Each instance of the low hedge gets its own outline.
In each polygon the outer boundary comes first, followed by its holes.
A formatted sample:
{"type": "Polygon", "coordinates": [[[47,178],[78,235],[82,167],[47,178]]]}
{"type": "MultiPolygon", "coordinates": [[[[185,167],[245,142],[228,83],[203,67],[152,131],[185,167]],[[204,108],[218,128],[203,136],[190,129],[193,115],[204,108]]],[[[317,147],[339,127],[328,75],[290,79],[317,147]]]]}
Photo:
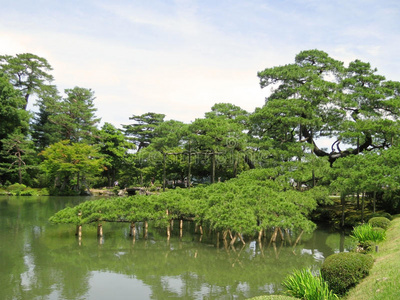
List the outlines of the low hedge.
{"type": "Polygon", "coordinates": [[[383,228],[385,230],[390,226],[390,222],[391,222],[388,218],[384,217],[373,217],[367,222],[373,227],[383,228]]]}
{"type": "Polygon", "coordinates": [[[337,253],[327,257],[321,268],[321,275],[324,280],[328,282],[330,288],[335,294],[342,295],[346,293],[349,289],[357,284],[360,280],[368,275],[373,264],[373,260],[372,256],[364,254],[352,252],[344,252],[340,253],[337,253]]]}
{"type": "Polygon", "coordinates": [[[368,221],[373,218],[376,217],[384,217],[390,220],[394,219],[393,218],[392,215],[388,214],[390,213],[384,212],[380,212],[378,213],[374,213],[370,214],[366,217],[366,221],[368,221]]]}

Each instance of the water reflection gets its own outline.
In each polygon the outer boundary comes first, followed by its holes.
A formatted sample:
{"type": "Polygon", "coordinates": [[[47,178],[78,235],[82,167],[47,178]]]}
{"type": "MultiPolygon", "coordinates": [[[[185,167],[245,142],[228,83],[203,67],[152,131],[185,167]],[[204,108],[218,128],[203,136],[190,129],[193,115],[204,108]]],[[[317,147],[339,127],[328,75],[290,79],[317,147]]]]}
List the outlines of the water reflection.
{"type": "Polygon", "coordinates": [[[47,220],[56,211],[68,205],[73,205],[83,199],[71,198],[46,198],[22,197],[20,198],[0,198],[0,281],[5,288],[1,291],[3,299],[108,299],[113,298],[158,299],[243,299],[263,294],[280,292],[282,279],[295,268],[309,267],[315,270],[320,267],[325,257],[336,252],[348,249],[351,245],[348,239],[337,233],[331,234],[326,231],[318,230],[312,234],[303,234],[300,242],[293,248],[297,236],[291,236],[292,241],[287,240],[276,243],[249,241],[244,246],[239,242],[232,248],[217,239],[217,235],[205,230],[203,236],[194,233],[194,224],[184,222],[181,234],[179,224],[172,227],[171,238],[166,239],[166,229],[158,230],[149,226],[147,233],[142,223],[136,225],[135,237],[130,236],[131,231],[130,224],[103,224],[103,237],[97,238],[97,226],[84,226],[81,241],[76,236],[73,226],[48,224],[47,220]]]}

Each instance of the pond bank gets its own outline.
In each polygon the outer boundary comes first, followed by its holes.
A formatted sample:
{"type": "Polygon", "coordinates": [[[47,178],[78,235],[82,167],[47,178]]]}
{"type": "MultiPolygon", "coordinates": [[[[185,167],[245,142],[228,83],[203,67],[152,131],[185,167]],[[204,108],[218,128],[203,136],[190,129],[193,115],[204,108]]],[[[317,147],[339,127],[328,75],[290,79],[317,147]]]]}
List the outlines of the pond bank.
{"type": "Polygon", "coordinates": [[[372,253],[375,261],[368,277],[361,281],[357,286],[352,289],[344,299],[349,300],[355,300],[360,299],[373,300],[400,299],[400,262],[399,258],[400,254],[400,218],[396,218],[392,222],[387,232],[386,240],[379,244],[379,251],[372,253]]]}

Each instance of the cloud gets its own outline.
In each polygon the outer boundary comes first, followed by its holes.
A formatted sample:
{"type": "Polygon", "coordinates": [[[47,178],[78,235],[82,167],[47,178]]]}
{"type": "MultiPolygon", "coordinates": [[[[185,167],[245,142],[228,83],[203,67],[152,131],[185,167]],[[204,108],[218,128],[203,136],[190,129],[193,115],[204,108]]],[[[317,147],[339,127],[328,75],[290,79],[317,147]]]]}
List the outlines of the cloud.
{"type": "Polygon", "coordinates": [[[153,111],[166,114],[167,118],[187,122],[203,116],[217,102],[231,102],[250,111],[263,104],[268,91],[260,89],[256,73],[268,67],[292,63],[296,54],[306,49],[319,49],[346,63],[358,58],[369,62],[390,79],[400,79],[397,71],[400,64],[398,56],[399,40],[399,26],[397,2],[389,1],[388,7],[380,8],[373,0],[364,5],[362,1],[290,1],[268,2],[257,0],[242,2],[221,1],[213,3],[178,0],[170,2],[114,1],[82,1],[78,3],[62,2],[44,2],[42,9],[27,3],[6,6],[0,14],[0,43],[4,54],[30,52],[46,58],[54,68],[55,82],[61,90],[78,86],[94,89],[97,98],[95,104],[102,120],[116,125],[129,123],[129,116],[153,111]],[[28,25],[18,21],[22,19],[29,20],[28,25]]]}

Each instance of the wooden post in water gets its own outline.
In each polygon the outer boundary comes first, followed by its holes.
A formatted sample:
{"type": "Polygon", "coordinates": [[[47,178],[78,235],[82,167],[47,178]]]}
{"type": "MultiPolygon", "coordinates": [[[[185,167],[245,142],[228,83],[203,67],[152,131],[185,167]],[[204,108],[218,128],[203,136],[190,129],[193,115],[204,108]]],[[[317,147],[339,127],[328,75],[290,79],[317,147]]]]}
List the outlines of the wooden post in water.
{"type": "Polygon", "coordinates": [[[183,218],[182,220],[181,218],[179,227],[180,229],[180,237],[184,236],[183,235],[183,218]]]}
{"type": "Polygon", "coordinates": [[[284,236],[282,231],[280,227],[278,227],[278,230],[280,234],[280,236],[282,240],[283,242],[284,240],[284,236]]]}
{"type": "Polygon", "coordinates": [[[276,238],[278,233],[278,227],[276,227],[272,235],[270,242],[276,242],[276,238]]]}
{"type": "Polygon", "coordinates": [[[258,234],[258,241],[261,241],[262,239],[263,229],[261,229],[258,234]]]}
{"type": "Polygon", "coordinates": [[[292,243],[290,235],[289,229],[285,229],[285,231],[289,244],[292,245],[292,243]]]}
{"type": "Polygon", "coordinates": [[[302,235],[304,231],[301,231],[301,232],[295,242],[294,247],[297,245],[300,240],[302,235]]]}
{"type": "Polygon", "coordinates": [[[103,237],[103,229],[101,221],[99,224],[98,222],[97,231],[97,236],[99,237],[103,237]]]}
{"type": "MultiPolygon", "coordinates": [[[[167,236],[168,240],[170,239],[171,231],[171,223],[170,221],[167,227],[167,236]]],[[[169,215],[169,213],[168,208],[166,211],[167,219],[169,215]]]]}
{"type": "Polygon", "coordinates": [[[148,220],[144,221],[144,226],[143,224],[144,228],[144,238],[147,239],[148,235],[148,221],[146,221],[148,220]]]}
{"type": "MultiPolygon", "coordinates": [[[[82,236],[82,226],[80,223],[79,225],[77,225],[76,230],[76,234],[80,239],[82,236]]],[[[78,218],[81,219],[82,212],[79,212],[78,214],[78,218]]]]}
{"type": "Polygon", "coordinates": [[[136,229],[135,222],[131,222],[130,225],[130,230],[129,235],[134,237],[135,239],[136,233],[136,229]]]}
{"type": "MultiPolygon", "coordinates": [[[[101,220],[98,224],[97,229],[97,236],[99,237],[103,237],[103,229],[101,220]]],[[[101,211],[98,212],[101,214],[101,211]]]]}
{"type": "Polygon", "coordinates": [[[239,236],[241,240],[243,245],[245,245],[245,242],[243,237],[241,233],[238,233],[238,237],[239,236]]]}
{"type": "Polygon", "coordinates": [[[235,233],[234,237],[231,239],[230,245],[233,246],[238,236],[238,233],[235,233]]]}

